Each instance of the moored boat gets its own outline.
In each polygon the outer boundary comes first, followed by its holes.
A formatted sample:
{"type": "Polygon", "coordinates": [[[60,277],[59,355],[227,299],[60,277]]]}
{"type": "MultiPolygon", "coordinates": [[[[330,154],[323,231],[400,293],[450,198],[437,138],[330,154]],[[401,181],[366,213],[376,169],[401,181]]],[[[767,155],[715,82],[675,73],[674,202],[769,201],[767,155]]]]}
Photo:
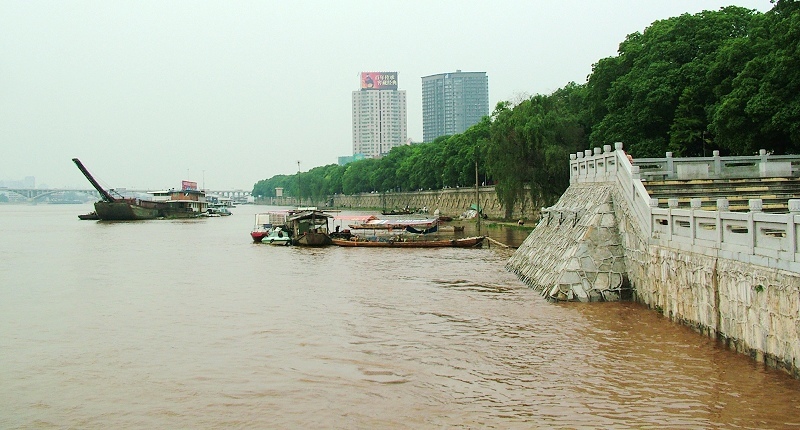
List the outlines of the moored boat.
{"type": "Polygon", "coordinates": [[[166,209],[166,205],[162,203],[158,203],[150,201],[133,198],[115,198],[115,201],[99,201],[94,203],[95,211],[99,220],[113,221],[145,220],[158,218],[162,211],[166,209]]]}
{"type": "Polygon", "coordinates": [[[292,245],[309,246],[324,246],[332,244],[332,240],[329,234],[329,226],[328,221],[332,216],[322,211],[316,210],[310,210],[297,213],[291,216],[287,220],[287,225],[291,231],[292,245]]]}
{"type": "Polygon", "coordinates": [[[229,206],[218,204],[209,205],[204,215],[210,217],[218,217],[229,216],[233,214],[228,208],[229,206]]]}
{"type": "Polygon", "coordinates": [[[433,239],[425,238],[414,238],[394,237],[370,240],[362,239],[357,236],[353,236],[349,240],[343,239],[331,239],[334,245],[346,247],[373,247],[396,248],[427,248],[450,247],[460,247],[464,248],[481,247],[485,237],[481,236],[458,238],[437,238],[433,239]]]}
{"type": "Polygon", "coordinates": [[[78,215],[79,220],[99,220],[99,218],[96,212],[94,211],[93,211],[86,214],[78,215]]]}
{"type": "Polygon", "coordinates": [[[250,235],[254,243],[261,243],[263,239],[271,235],[278,228],[285,232],[286,236],[289,236],[289,232],[286,229],[286,222],[289,212],[287,211],[272,211],[270,212],[259,213],[255,214],[255,224],[250,234],[250,235]]]}
{"type": "Polygon", "coordinates": [[[204,191],[198,189],[196,182],[183,180],[179,190],[173,189],[162,191],[151,191],[147,193],[151,195],[152,201],[166,204],[165,208],[161,210],[159,217],[168,218],[187,218],[201,216],[207,213],[208,205],[204,191]]]}
{"type": "Polygon", "coordinates": [[[438,224],[438,219],[434,218],[418,219],[380,219],[373,217],[368,217],[370,218],[348,225],[352,229],[382,229],[386,230],[401,229],[406,229],[406,227],[411,227],[418,230],[427,230],[432,228],[438,224]]]}
{"type": "Polygon", "coordinates": [[[204,192],[197,189],[196,182],[183,181],[181,190],[174,190],[150,192],[151,196],[147,199],[134,197],[120,196],[112,196],[110,192],[101,187],[94,178],[76,157],[72,160],[101,196],[101,200],[94,204],[97,219],[115,221],[144,220],[162,218],[184,218],[195,217],[205,212],[207,205],[204,192]]]}
{"type": "Polygon", "coordinates": [[[280,245],[287,246],[292,244],[292,240],[288,232],[289,231],[284,231],[283,227],[279,226],[272,229],[268,235],[262,239],[261,243],[267,243],[271,245],[280,245]]]}

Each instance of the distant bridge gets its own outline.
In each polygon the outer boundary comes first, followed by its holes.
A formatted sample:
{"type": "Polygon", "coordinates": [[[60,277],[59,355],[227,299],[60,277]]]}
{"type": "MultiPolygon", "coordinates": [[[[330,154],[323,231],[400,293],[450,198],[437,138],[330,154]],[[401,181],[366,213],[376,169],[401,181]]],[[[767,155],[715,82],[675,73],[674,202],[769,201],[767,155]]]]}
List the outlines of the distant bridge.
{"type": "Polygon", "coordinates": [[[100,198],[100,193],[93,189],[66,188],[54,189],[45,189],[17,188],[13,187],[9,188],[4,187],[0,189],[0,195],[4,195],[12,202],[45,202],[51,200],[63,200],[64,194],[81,194],[91,198],[100,198]]]}
{"type": "MultiPolygon", "coordinates": [[[[12,187],[8,188],[0,187],[0,195],[5,195],[11,202],[44,202],[52,200],[63,200],[63,195],[72,193],[77,194],[82,194],[94,199],[100,199],[100,193],[94,189],[67,188],[49,189],[20,188],[12,187]]],[[[235,200],[240,199],[245,199],[251,195],[251,191],[239,190],[223,190],[219,191],[205,190],[206,195],[215,195],[228,198],[235,200]]],[[[124,192],[129,193],[145,193],[148,191],[131,190],[125,189],[124,192]]]]}

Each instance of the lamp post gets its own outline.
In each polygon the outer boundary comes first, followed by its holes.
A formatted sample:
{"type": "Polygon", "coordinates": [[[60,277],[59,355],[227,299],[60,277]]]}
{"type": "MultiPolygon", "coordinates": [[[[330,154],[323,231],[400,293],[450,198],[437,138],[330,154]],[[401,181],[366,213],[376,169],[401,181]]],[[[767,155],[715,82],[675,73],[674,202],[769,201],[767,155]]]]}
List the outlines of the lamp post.
{"type": "Polygon", "coordinates": [[[475,193],[476,197],[477,219],[477,233],[479,237],[481,234],[481,209],[479,195],[479,187],[478,164],[477,157],[476,155],[475,166],[475,193]]]}
{"type": "Polygon", "coordinates": [[[298,204],[298,208],[303,206],[302,203],[302,198],[300,182],[300,160],[297,160],[297,186],[298,204]]]}

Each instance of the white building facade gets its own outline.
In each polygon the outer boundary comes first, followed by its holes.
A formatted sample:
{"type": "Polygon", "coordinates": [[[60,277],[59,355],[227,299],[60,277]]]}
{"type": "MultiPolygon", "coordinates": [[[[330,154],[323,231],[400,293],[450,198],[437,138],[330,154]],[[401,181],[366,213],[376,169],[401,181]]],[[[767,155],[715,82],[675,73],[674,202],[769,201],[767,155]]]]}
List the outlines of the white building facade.
{"type": "Polygon", "coordinates": [[[378,158],[389,153],[392,148],[407,144],[407,113],[406,90],[397,90],[397,72],[361,72],[361,89],[352,93],[352,132],[353,152],[354,156],[360,154],[367,158],[378,158]]]}

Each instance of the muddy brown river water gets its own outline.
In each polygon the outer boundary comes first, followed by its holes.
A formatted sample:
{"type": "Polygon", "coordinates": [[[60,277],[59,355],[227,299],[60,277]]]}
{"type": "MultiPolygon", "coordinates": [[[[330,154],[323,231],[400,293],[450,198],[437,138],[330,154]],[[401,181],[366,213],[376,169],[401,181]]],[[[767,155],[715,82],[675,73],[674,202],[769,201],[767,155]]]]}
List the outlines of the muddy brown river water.
{"type": "Polygon", "coordinates": [[[392,249],[275,247],[250,243],[253,214],[266,207],[239,206],[231,217],[194,220],[108,223],[78,220],[77,215],[91,210],[90,205],[0,205],[0,429],[76,428],[85,429],[132,428],[520,428],[800,428],[800,383],[783,372],[769,369],[653,312],[633,303],[557,304],[548,303],[503,268],[512,251],[494,247],[479,249],[392,249]]]}

